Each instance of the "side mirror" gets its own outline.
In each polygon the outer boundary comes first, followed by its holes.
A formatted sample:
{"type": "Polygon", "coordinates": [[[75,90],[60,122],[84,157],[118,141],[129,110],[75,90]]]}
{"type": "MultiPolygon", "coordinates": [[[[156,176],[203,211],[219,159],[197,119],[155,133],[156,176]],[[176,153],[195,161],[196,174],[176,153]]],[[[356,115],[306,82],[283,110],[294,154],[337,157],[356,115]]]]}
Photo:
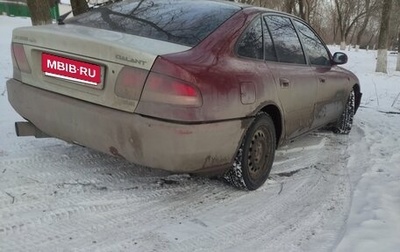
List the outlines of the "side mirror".
{"type": "Polygon", "coordinates": [[[348,61],[348,56],[344,53],[340,52],[336,52],[335,54],[334,52],[333,58],[332,60],[335,65],[337,65],[346,64],[348,61]]]}

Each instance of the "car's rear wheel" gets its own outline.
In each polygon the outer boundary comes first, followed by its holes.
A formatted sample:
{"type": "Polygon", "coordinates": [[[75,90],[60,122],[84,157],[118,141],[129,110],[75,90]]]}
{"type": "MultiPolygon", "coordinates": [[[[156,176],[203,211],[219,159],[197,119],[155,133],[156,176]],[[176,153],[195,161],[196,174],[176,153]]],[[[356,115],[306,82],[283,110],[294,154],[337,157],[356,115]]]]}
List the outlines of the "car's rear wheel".
{"type": "Polygon", "coordinates": [[[339,134],[349,134],[351,130],[353,124],[353,120],[355,112],[355,92],[356,91],[352,90],[349,95],[345,108],[341,116],[334,127],[333,128],[333,132],[339,134]]]}
{"type": "Polygon", "coordinates": [[[269,114],[261,113],[256,118],[248,130],[238,151],[231,169],[226,172],[224,176],[224,179],[236,187],[251,190],[255,190],[264,184],[270,173],[274,159],[276,144],[276,136],[274,124],[269,114]]]}

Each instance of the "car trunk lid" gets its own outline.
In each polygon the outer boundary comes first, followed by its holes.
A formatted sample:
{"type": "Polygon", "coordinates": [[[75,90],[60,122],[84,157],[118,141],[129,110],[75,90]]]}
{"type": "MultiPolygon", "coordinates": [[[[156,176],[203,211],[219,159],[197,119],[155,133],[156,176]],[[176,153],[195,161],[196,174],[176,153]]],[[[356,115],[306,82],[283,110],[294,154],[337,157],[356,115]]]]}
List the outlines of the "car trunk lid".
{"type": "Polygon", "coordinates": [[[105,30],[69,24],[65,25],[51,25],[20,28],[13,30],[13,45],[21,44],[31,71],[21,71],[20,79],[23,83],[67,96],[109,107],[130,112],[135,110],[148,73],[158,55],[180,52],[190,49],[190,47],[143,37],[105,30]],[[125,94],[135,88],[133,97],[125,94]],[[121,82],[126,86],[122,88],[118,86],[121,82]],[[124,76],[120,76],[122,72],[124,76]]]}

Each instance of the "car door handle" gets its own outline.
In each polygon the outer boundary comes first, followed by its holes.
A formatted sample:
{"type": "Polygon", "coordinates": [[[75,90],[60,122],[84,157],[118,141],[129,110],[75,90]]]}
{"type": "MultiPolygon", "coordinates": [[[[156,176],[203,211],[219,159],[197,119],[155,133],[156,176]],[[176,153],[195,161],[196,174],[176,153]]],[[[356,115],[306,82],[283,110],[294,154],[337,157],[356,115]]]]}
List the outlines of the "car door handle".
{"type": "Polygon", "coordinates": [[[319,82],[322,83],[326,83],[326,79],[322,77],[319,77],[319,82]]]}
{"type": "Polygon", "coordinates": [[[289,88],[290,86],[290,81],[288,79],[284,78],[280,78],[280,84],[281,88],[289,88]]]}

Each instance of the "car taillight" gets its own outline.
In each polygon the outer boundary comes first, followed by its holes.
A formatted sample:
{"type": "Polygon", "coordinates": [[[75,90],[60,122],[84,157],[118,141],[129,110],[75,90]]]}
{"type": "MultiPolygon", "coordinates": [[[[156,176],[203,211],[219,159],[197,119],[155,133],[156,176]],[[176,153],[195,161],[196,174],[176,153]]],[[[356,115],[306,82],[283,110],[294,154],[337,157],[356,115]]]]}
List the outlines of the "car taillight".
{"type": "Polygon", "coordinates": [[[118,75],[117,80],[115,86],[115,94],[120,97],[123,98],[135,100],[139,100],[148,72],[148,71],[142,69],[130,67],[125,66],[118,75]]]}
{"type": "Polygon", "coordinates": [[[202,104],[202,99],[200,91],[192,84],[179,79],[156,73],[150,73],[145,85],[141,99],[141,101],[146,102],[162,103],[166,104],[193,107],[200,107],[202,104]]]}
{"type": "Polygon", "coordinates": [[[21,44],[13,43],[12,45],[12,49],[15,60],[18,67],[21,72],[30,73],[31,73],[31,69],[28,62],[23,45],[21,44]]]}

